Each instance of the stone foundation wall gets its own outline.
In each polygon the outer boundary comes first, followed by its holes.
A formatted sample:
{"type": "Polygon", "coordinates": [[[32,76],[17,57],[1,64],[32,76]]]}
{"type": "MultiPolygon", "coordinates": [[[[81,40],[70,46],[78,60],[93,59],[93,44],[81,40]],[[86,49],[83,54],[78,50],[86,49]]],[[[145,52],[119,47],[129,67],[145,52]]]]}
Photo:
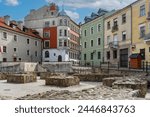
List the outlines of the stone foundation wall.
{"type": "Polygon", "coordinates": [[[122,75],[110,74],[111,75],[107,74],[77,74],[73,76],[77,76],[80,80],[81,81],[85,81],[98,82],[102,82],[104,78],[113,77],[122,77],[122,75]]]}
{"type": "Polygon", "coordinates": [[[7,74],[5,73],[0,73],[0,80],[6,80],[7,78],[7,74]]]}
{"type": "Polygon", "coordinates": [[[29,74],[9,74],[7,78],[7,82],[10,83],[25,83],[36,82],[37,80],[36,76],[37,77],[36,75],[32,73],[31,74],[27,73],[29,74]]]}
{"type": "Polygon", "coordinates": [[[79,79],[78,77],[69,76],[65,77],[59,76],[53,76],[50,78],[45,79],[45,85],[50,85],[62,87],[67,87],[75,85],[79,85],[80,80],[79,79]]]}
{"type": "Polygon", "coordinates": [[[127,81],[123,80],[119,80],[121,81],[115,81],[112,86],[114,88],[121,88],[119,89],[126,88],[130,88],[134,90],[139,90],[139,97],[145,97],[145,96],[147,92],[147,81],[141,81],[143,80],[139,81],[134,80],[130,81],[126,80],[127,81]]]}

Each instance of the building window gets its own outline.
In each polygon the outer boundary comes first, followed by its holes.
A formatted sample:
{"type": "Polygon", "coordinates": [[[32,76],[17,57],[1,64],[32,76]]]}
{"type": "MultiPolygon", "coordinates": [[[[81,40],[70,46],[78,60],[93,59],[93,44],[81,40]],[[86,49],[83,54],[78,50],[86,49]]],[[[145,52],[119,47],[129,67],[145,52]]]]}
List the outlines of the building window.
{"type": "Polygon", "coordinates": [[[54,14],[54,12],[51,12],[51,16],[55,15],[54,14]]]}
{"type": "Polygon", "coordinates": [[[126,23],[126,14],[123,14],[122,17],[122,24],[125,23],[126,23]]]}
{"type": "Polygon", "coordinates": [[[35,41],[35,46],[38,46],[38,41],[35,41]]]}
{"type": "Polygon", "coordinates": [[[45,51],[45,58],[49,58],[49,51],[45,51]]]}
{"type": "Polygon", "coordinates": [[[140,38],[146,37],[145,36],[145,26],[141,26],[140,29],[140,38]]]}
{"type": "Polygon", "coordinates": [[[101,30],[101,24],[98,24],[98,32],[102,31],[101,30]]]}
{"type": "Polygon", "coordinates": [[[59,32],[59,36],[62,36],[62,29],[60,29],[59,32]]]}
{"type": "Polygon", "coordinates": [[[107,43],[109,46],[110,40],[110,36],[107,36],[107,43]]]}
{"type": "Polygon", "coordinates": [[[27,51],[27,55],[29,56],[30,55],[30,51],[28,49],[27,51]]]}
{"type": "Polygon", "coordinates": [[[64,30],[64,36],[67,36],[67,30],[64,30]]]}
{"type": "Polygon", "coordinates": [[[101,45],[101,38],[98,38],[98,45],[101,45]]]}
{"type": "Polygon", "coordinates": [[[27,44],[29,44],[30,43],[28,38],[27,40],[27,44]]]}
{"type": "Polygon", "coordinates": [[[20,61],[23,59],[19,58],[19,62],[20,61]]]}
{"type": "Polygon", "coordinates": [[[122,41],[125,41],[126,39],[126,32],[124,30],[122,33],[122,41]]]}
{"type": "Polygon", "coordinates": [[[146,13],[145,9],[146,11],[145,6],[145,5],[141,5],[143,6],[140,6],[140,15],[141,17],[146,15],[145,11],[146,13]]]}
{"type": "Polygon", "coordinates": [[[7,62],[7,58],[3,58],[3,62],[7,62]]]}
{"type": "Polygon", "coordinates": [[[91,54],[91,60],[93,60],[93,51],[91,54]]]}
{"type": "Polygon", "coordinates": [[[117,50],[114,50],[113,53],[113,58],[116,59],[117,59],[117,50]]]}
{"type": "Polygon", "coordinates": [[[109,30],[111,28],[110,24],[110,20],[108,23],[107,21],[107,30],[109,30]]]}
{"type": "Polygon", "coordinates": [[[44,38],[49,38],[50,37],[50,33],[48,32],[44,32],[44,38]]]}
{"type": "Polygon", "coordinates": [[[18,49],[14,48],[14,52],[18,51],[16,50],[18,49]]]}
{"type": "Polygon", "coordinates": [[[140,53],[143,61],[144,59],[145,61],[145,49],[140,49],[140,53]]]}
{"type": "Polygon", "coordinates": [[[45,48],[49,48],[50,46],[49,41],[44,41],[44,46],[45,48]]]}
{"type": "Polygon", "coordinates": [[[64,40],[64,45],[66,48],[67,44],[67,40],[64,40]]]}
{"type": "Polygon", "coordinates": [[[64,25],[63,24],[63,22],[61,18],[60,20],[60,26],[64,25]]]}
{"type": "Polygon", "coordinates": [[[84,30],[84,36],[88,35],[86,34],[86,30],[84,30]]]}
{"type": "Polygon", "coordinates": [[[91,28],[91,34],[95,33],[94,32],[94,30],[92,26],[91,28]]]}
{"type": "Polygon", "coordinates": [[[17,41],[17,35],[14,35],[14,41],[17,41]]]}
{"type": "Polygon", "coordinates": [[[7,39],[7,33],[5,32],[3,32],[3,38],[6,39],[7,39]]]}
{"type": "Polygon", "coordinates": [[[84,42],[84,48],[86,48],[87,44],[86,46],[86,42],[84,42]]]}
{"type": "Polygon", "coordinates": [[[37,51],[35,51],[35,57],[39,56],[38,55],[37,51]]]}
{"type": "Polygon", "coordinates": [[[86,54],[84,54],[84,60],[88,59],[86,58],[86,54]]]}
{"type": "Polygon", "coordinates": [[[52,25],[55,25],[55,21],[52,21],[52,25]]]}
{"type": "Polygon", "coordinates": [[[118,18],[114,19],[113,24],[114,22],[114,26],[118,26],[118,19],[116,19],[118,18]]]}
{"type": "Polygon", "coordinates": [[[7,47],[5,46],[3,46],[3,52],[6,53],[7,51],[7,47]]]}
{"type": "Polygon", "coordinates": [[[64,19],[64,25],[67,26],[67,19],[64,19]]]}
{"type": "Polygon", "coordinates": [[[91,47],[93,47],[93,40],[91,40],[91,47]]]}
{"type": "Polygon", "coordinates": [[[62,47],[63,45],[62,40],[59,40],[59,47],[62,47]]]}
{"type": "Polygon", "coordinates": [[[98,52],[98,59],[101,59],[101,52],[98,52]]]}
{"type": "Polygon", "coordinates": [[[110,58],[110,51],[108,51],[107,54],[107,60],[111,59],[110,58]]]}
{"type": "Polygon", "coordinates": [[[50,26],[50,22],[48,21],[45,22],[45,27],[49,27],[50,26]]]}

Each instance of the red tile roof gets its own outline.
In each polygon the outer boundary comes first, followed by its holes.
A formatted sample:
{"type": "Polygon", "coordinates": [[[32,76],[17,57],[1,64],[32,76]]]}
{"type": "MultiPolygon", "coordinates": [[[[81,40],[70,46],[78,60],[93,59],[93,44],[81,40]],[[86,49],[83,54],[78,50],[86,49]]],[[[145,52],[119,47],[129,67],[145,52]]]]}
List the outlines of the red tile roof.
{"type": "Polygon", "coordinates": [[[30,29],[26,28],[29,29],[25,32],[23,31],[18,27],[15,28],[15,29],[5,23],[3,18],[0,17],[0,27],[5,28],[9,30],[11,30],[25,35],[31,36],[37,38],[41,39],[43,38],[38,35],[33,33],[37,32],[37,31],[30,29]]]}

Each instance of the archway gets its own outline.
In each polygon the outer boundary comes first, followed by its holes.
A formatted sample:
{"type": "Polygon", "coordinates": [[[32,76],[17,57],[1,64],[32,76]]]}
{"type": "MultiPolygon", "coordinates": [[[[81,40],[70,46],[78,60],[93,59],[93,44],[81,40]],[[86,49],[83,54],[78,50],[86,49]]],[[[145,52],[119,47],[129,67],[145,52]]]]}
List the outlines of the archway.
{"type": "Polygon", "coordinates": [[[58,62],[62,62],[62,56],[60,54],[58,57],[58,62]]]}

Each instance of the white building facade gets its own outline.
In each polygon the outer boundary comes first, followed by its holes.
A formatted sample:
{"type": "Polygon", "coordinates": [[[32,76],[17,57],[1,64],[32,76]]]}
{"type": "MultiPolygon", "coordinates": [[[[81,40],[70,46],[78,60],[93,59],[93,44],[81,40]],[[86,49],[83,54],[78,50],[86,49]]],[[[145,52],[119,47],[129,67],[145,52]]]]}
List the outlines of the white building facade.
{"type": "Polygon", "coordinates": [[[10,17],[8,16],[3,17],[5,18],[0,18],[0,62],[41,62],[42,43],[42,39],[41,38],[38,34],[38,32],[30,29],[28,29],[24,27],[22,22],[20,22],[10,21],[10,17]]]}
{"type": "Polygon", "coordinates": [[[59,12],[59,9],[57,5],[53,3],[52,2],[49,6],[45,6],[37,10],[31,10],[30,14],[25,17],[25,25],[26,27],[34,29],[38,31],[39,33],[43,38],[43,62],[60,62],[64,61],[69,62],[67,61],[79,62],[80,50],[79,31],[79,26],[73,21],[70,18],[66,13],[64,10],[63,10],[59,12]]]}

